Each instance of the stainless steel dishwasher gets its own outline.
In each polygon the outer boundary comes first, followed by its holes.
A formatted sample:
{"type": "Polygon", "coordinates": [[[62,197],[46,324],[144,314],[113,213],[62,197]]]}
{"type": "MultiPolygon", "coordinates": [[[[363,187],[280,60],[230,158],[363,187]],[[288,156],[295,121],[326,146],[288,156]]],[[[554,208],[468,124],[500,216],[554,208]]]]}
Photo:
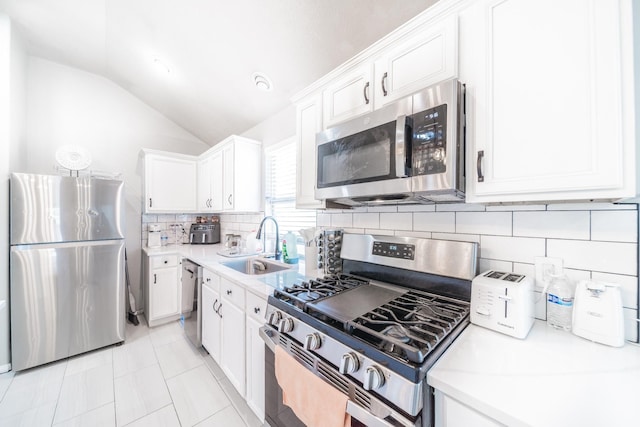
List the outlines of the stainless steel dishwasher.
{"type": "Polygon", "coordinates": [[[201,312],[200,308],[202,268],[197,264],[187,259],[183,259],[182,264],[182,280],[181,278],[182,292],[181,319],[184,325],[184,329],[185,333],[194,346],[201,347],[201,312]]]}

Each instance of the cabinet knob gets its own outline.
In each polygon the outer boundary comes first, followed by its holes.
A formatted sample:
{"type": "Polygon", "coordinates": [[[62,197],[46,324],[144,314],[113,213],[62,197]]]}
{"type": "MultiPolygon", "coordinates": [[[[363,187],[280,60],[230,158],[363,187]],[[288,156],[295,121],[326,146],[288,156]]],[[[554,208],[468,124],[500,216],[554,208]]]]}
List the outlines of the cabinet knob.
{"type": "Polygon", "coordinates": [[[232,293],[232,290],[226,290],[226,294],[229,295],[233,294],[232,293]]]}
{"type": "Polygon", "coordinates": [[[254,313],[257,314],[261,312],[259,311],[261,311],[259,307],[254,307],[254,313]]]}
{"type": "Polygon", "coordinates": [[[206,281],[209,282],[211,281],[211,278],[207,277],[209,278],[206,278],[206,281]]]}
{"type": "Polygon", "coordinates": [[[167,264],[169,262],[166,260],[164,260],[164,264],[167,264]]]}

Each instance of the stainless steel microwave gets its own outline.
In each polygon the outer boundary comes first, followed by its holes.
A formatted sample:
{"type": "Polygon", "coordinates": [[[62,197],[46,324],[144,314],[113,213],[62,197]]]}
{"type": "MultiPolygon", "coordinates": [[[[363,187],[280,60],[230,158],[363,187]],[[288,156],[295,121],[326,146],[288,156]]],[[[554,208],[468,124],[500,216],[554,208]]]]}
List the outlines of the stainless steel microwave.
{"type": "Polygon", "coordinates": [[[465,178],[464,155],[465,151],[464,130],[464,86],[458,80],[449,80],[429,87],[390,105],[338,125],[316,135],[316,157],[317,163],[315,197],[348,206],[464,201],[465,178]]]}

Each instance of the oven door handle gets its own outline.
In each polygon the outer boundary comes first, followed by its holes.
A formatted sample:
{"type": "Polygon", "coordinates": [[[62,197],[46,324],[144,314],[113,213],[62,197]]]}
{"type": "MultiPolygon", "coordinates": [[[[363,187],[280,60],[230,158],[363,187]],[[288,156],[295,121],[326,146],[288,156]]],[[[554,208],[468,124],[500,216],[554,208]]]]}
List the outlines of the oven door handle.
{"type": "MultiPolygon", "coordinates": [[[[399,424],[392,424],[374,415],[373,414],[350,400],[348,400],[347,403],[346,412],[353,417],[368,427],[394,427],[399,424]]],[[[414,427],[414,424],[406,424],[406,423],[396,419],[396,421],[400,421],[402,426],[410,427],[414,427]]]]}
{"type": "Polygon", "coordinates": [[[407,144],[405,130],[407,119],[406,115],[401,115],[396,118],[395,152],[395,165],[396,177],[400,178],[407,177],[406,171],[406,167],[408,167],[408,156],[407,151],[411,149],[407,144]]]}
{"type": "Polygon", "coordinates": [[[261,326],[258,330],[260,338],[262,339],[270,350],[275,353],[276,342],[273,339],[274,332],[269,329],[265,326],[261,326]]]}

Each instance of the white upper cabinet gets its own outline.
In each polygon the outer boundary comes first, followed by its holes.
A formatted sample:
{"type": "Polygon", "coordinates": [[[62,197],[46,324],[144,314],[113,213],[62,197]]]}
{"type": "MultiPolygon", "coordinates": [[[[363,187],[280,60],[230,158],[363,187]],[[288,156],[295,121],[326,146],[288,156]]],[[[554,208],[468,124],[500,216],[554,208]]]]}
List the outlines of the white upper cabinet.
{"type": "Polygon", "coordinates": [[[222,210],[222,199],[223,195],[222,184],[222,150],[217,150],[200,157],[198,163],[198,212],[218,212],[222,210]]]}
{"type": "Polygon", "coordinates": [[[355,69],[344,74],[330,83],[323,92],[324,118],[324,123],[325,127],[329,127],[336,123],[346,120],[352,117],[372,111],[374,106],[373,97],[372,79],[373,75],[373,65],[367,62],[355,69]]]}
{"type": "Polygon", "coordinates": [[[534,1],[512,0],[491,0],[473,3],[460,14],[460,79],[467,84],[467,202],[502,202],[601,199],[616,199],[636,196],[632,32],[631,5],[629,0],[544,0],[534,1]]]}
{"type": "Polygon", "coordinates": [[[197,186],[197,158],[193,156],[149,150],[143,150],[144,156],[144,213],[180,212],[195,212],[197,204],[196,190],[197,186]]]}
{"type": "Polygon", "coordinates": [[[316,93],[297,104],[297,143],[296,150],[297,162],[296,177],[297,175],[296,190],[296,208],[320,208],[324,207],[324,202],[315,199],[314,193],[316,182],[316,157],[315,144],[317,132],[322,131],[322,97],[320,93],[316,93]]]}
{"type": "Polygon", "coordinates": [[[458,23],[456,14],[451,14],[444,18],[436,20],[425,25],[416,32],[404,37],[384,51],[380,57],[375,61],[374,96],[376,109],[435,83],[452,78],[457,75],[458,43],[458,23]]]}

